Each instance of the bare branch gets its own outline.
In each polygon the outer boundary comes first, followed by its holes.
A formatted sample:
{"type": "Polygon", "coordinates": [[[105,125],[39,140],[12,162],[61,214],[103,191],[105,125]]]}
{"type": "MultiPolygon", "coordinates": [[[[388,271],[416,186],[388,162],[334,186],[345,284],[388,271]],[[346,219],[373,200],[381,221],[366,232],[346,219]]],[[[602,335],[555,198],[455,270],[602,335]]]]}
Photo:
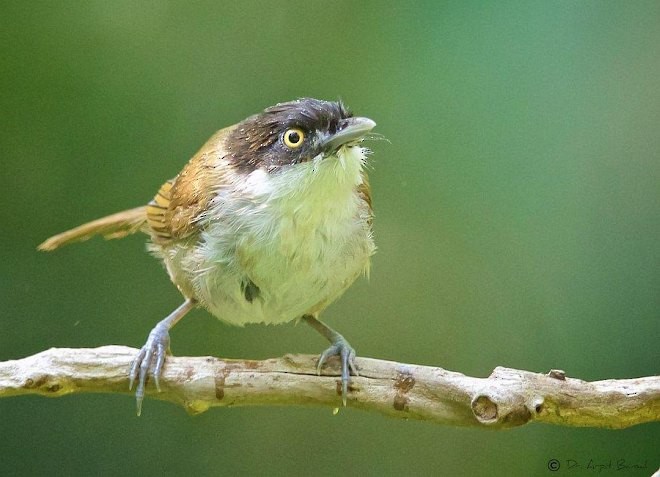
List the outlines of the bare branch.
{"type": "MultiPolygon", "coordinates": [[[[420,419],[442,424],[499,428],[518,426],[532,421],[569,426],[620,428],[660,420],[660,376],[591,382],[566,377],[562,371],[554,370],[546,375],[499,367],[487,378],[475,378],[438,368],[358,357],[360,376],[351,377],[348,406],[393,417],[420,419]]],[[[341,386],[335,361],[318,377],[315,371],[316,357],[307,355],[289,355],[264,361],[226,360],[210,357],[168,357],[161,383],[163,392],[157,393],[150,385],[147,394],[152,397],[181,404],[189,413],[200,413],[214,406],[282,405],[317,405],[337,408],[341,403],[341,386]]],[[[0,397],[34,394],[57,397],[72,393],[129,393],[127,371],[137,349],[120,346],[105,346],[93,349],[54,348],[23,359],[0,363],[0,397]]]]}

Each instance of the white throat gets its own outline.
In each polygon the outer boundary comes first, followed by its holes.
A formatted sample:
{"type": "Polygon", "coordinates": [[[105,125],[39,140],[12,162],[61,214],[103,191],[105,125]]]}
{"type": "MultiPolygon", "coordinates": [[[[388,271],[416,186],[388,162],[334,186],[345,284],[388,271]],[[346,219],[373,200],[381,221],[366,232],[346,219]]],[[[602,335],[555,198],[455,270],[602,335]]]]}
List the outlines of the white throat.
{"type": "Polygon", "coordinates": [[[309,161],[272,173],[259,169],[250,173],[242,188],[241,193],[251,197],[259,204],[269,203],[281,207],[282,214],[305,215],[316,213],[320,216],[324,216],[328,210],[339,212],[350,203],[356,188],[363,182],[362,171],[365,162],[366,150],[358,146],[340,148],[336,155],[325,157],[321,154],[309,161]]]}

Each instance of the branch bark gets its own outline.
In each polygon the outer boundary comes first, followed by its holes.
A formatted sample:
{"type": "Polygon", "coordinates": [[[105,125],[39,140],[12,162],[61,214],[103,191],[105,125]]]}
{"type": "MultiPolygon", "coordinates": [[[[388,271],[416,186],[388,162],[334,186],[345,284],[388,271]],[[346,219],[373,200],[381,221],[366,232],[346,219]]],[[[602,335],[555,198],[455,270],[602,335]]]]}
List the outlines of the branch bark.
{"type": "MultiPolygon", "coordinates": [[[[515,427],[532,421],[568,426],[612,428],[623,428],[647,422],[660,421],[660,376],[590,382],[566,377],[562,371],[554,370],[547,374],[497,367],[488,378],[474,378],[439,368],[358,357],[359,376],[352,377],[349,389],[348,406],[393,417],[424,420],[441,424],[498,428],[515,427]]],[[[220,359],[212,357],[168,357],[161,382],[162,392],[158,393],[150,384],[147,396],[180,404],[190,413],[201,413],[214,406],[281,405],[316,405],[337,408],[341,403],[341,387],[337,362],[332,360],[319,377],[315,370],[317,357],[308,355],[289,355],[261,361],[220,359]]],[[[23,359],[0,362],[0,397],[34,394],[57,398],[71,393],[129,393],[127,371],[138,350],[122,346],[105,346],[93,349],[54,348],[23,359]]]]}

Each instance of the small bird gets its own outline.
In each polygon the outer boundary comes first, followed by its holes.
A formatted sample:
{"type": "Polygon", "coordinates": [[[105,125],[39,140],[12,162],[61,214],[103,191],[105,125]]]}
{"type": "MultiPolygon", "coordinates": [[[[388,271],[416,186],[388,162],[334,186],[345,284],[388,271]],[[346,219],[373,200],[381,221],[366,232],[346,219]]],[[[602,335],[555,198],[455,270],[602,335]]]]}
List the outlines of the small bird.
{"type": "Polygon", "coordinates": [[[319,314],[336,299],[362,274],[368,274],[370,258],[375,249],[372,233],[372,212],[370,188],[365,168],[368,150],[360,144],[376,125],[371,119],[353,116],[343,103],[303,98],[294,101],[277,104],[213,135],[176,177],[164,183],[148,204],[96,220],[49,238],[37,248],[47,251],[99,235],[109,239],[119,238],[140,231],[150,235],[148,250],[163,262],[171,280],[184,297],[183,303],[153,328],[129,369],[129,389],[136,383],[137,414],[140,416],[148,374],[152,374],[157,390],[170,345],[169,330],[194,307],[202,307],[224,322],[240,326],[250,323],[278,324],[303,319],[332,344],[319,357],[317,371],[332,356],[339,356],[341,365],[342,402],[346,405],[350,373],[357,374],[354,349],[343,336],[318,319],[319,314]]]}

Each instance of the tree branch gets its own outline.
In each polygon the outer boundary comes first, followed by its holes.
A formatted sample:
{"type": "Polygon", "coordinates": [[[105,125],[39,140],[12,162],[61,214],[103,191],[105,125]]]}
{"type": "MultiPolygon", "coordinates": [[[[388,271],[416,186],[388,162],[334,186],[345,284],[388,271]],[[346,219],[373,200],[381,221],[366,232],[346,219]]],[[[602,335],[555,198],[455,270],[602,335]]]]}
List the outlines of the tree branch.
{"type": "MultiPolygon", "coordinates": [[[[553,370],[546,375],[501,367],[496,368],[488,378],[475,378],[438,368],[358,357],[359,376],[352,377],[348,397],[349,407],[378,412],[391,417],[420,419],[441,424],[503,428],[518,426],[532,421],[569,426],[620,428],[660,420],[660,376],[591,382],[566,377],[562,371],[553,370]]],[[[150,384],[147,395],[180,404],[190,413],[200,413],[214,406],[282,405],[314,405],[340,407],[341,391],[337,363],[333,359],[320,377],[315,370],[317,356],[288,355],[284,357],[260,361],[242,360],[226,360],[210,357],[168,357],[161,382],[162,392],[158,393],[150,384]]],[[[93,349],[54,348],[23,359],[0,362],[0,397],[34,394],[53,397],[74,393],[129,393],[127,371],[137,349],[120,346],[105,346],[93,349]]]]}

